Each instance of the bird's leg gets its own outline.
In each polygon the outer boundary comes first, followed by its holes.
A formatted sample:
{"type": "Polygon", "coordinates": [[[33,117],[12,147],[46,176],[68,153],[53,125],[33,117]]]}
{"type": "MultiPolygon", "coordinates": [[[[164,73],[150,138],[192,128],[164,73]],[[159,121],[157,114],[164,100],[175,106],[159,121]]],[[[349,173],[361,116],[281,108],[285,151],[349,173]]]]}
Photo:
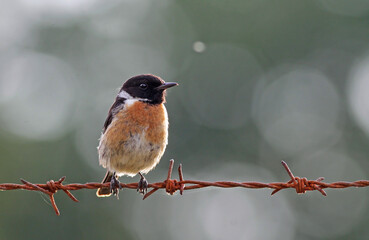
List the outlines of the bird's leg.
{"type": "Polygon", "coordinates": [[[119,200],[119,198],[118,193],[119,195],[119,189],[123,189],[122,188],[119,181],[117,175],[116,177],[116,172],[114,172],[112,177],[111,180],[110,185],[110,189],[114,196],[115,195],[119,200]]]}
{"type": "Polygon", "coordinates": [[[139,172],[139,174],[141,177],[140,181],[138,183],[137,190],[138,192],[143,194],[147,193],[148,183],[148,182],[144,176],[139,172]]]}

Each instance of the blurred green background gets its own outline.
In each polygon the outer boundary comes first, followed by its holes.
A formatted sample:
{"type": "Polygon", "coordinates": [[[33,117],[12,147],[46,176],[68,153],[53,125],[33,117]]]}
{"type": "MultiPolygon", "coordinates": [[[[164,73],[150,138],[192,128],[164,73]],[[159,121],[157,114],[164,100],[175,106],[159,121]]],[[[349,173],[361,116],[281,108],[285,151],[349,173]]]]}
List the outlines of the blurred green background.
{"type": "MultiPolygon", "coordinates": [[[[168,90],[167,105],[170,121],[169,145],[161,163],[146,176],[149,182],[164,180],[170,158],[183,163],[185,178],[203,180],[270,181],[287,181],[288,177],[279,162],[284,159],[296,175],[313,179],[324,176],[327,182],[369,179],[369,0],[345,0],[263,1],[259,0],[235,1],[206,0],[200,1],[161,1],[139,0],[124,1],[68,0],[3,1],[0,11],[0,182],[19,183],[20,177],[38,184],[67,175],[66,183],[100,182],[105,172],[98,164],[96,147],[107,112],[123,82],[135,74],[153,73],[168,81],[177,81],[181,86],[168,90]]],[[[134,190],[122,190],[119,201],[114,198],[97,199],[94,189],[73,192],[81,203],[73,203],[63,192],[55,195],[62,216],[56,217],[47,197],[37,192],[9,191],[0,193],[0,239],[207,239],[259,239],[263,240],[354,239],[369,239],[368,189],[364,189],[328,190],[325,199],[318,191],[299,196],[292,190],[285,190],[272,197],[269,190],[223,189],[205,189],[186,192],[182,195],[168,196],[161,190],[143,202],[134,190]]],[[[138,182],[138,178],[123,177],[122,182],[138,182]]]]}

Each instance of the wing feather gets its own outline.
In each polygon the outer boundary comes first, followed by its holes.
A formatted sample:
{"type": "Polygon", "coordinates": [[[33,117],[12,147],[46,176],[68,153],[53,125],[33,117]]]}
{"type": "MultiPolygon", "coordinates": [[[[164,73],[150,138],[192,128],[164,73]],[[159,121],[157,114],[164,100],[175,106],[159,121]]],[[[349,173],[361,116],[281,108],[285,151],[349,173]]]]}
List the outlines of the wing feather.
{"type": "Polygon", "coordinates": [[[111,123],[114,117],[118,111],[124,108],[124,104],[126,99],[125,98],[117,97],[115,101],[112,105],[110,109],[109,110],[108,115],[104,123],[103,127],[103,131],[102,133],[104,134],[108,127],[111,123]]]}

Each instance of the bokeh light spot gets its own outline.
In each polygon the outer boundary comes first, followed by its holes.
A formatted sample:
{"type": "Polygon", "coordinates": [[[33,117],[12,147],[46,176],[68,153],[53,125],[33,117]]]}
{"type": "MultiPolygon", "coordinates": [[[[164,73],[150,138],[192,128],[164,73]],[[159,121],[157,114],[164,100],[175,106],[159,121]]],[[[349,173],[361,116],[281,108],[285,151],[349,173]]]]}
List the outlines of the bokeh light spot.
{"type": "Polygon", "coordinates": [[[367,57],[361,60],[356,62],[351,71],[349,77],[348,86],[347,91],[348,89],[348,95],[349,103],[351,107],[350,109],[354,117],[358,124],[367,134],[369,137],[369,55],[367,57]]]}
{"type": "Polygon", "coordinates": [[[0,106],[1,111],[0,120],[6,127],[7,131],[20,136],[33,139],[50,139],[59,137],[66,129],[67,124],[71,114],[71,107],[74,97],[74,91],[73,82],[75,81],[73,71],[62,61],[52,56],[31,52],[22,56],[15,56],[7,62],[2,64],[2,71],[0,76],[1,96],[0,100],[5,104],[0,106]]]}
{"type": "Polygon", "coordinates": [[[309,150],[313,151],[322,147],[331,145],[336,142],[341,134],[340,123],[339,117],[341,112],[339,96],[335,88],[326,76],[316,70],[308,68],[285,67],[271,72],[267,78],[274,81],[269,84],[261,81],[256,94],[253,109],[254,118],[265,141],[278,150],[287,154],[295,154],[304,151],[309,150]]]}
{"type": "Polygon", "coordinates": [[[193,46],[193,50],[198,53],[201,53],[205,51],[206,50],[206,46],[203,42],[199,41],[195,41],[197,42],[194,42],[193,46]]]}

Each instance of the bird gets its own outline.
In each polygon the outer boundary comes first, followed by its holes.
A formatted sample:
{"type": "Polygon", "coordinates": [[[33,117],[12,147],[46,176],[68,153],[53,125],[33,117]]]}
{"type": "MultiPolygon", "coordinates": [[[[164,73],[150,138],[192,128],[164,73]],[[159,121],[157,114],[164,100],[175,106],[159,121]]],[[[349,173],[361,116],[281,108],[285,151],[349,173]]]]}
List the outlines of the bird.
{"type": "Polygon", "coordinates": [[[98,197],[107,197],[113,194],[118,197],[119,191],[121,188],[118,178],[125,175],[132,177],[139,174],[141,178],[138,184],[137,191],[143,194],[147,192],[148,182],[143,175],[152,170],[159,162],[165,151],[168,141],[168,115],[165,106],[167,89],[179,85],[175,82],[166,82],[159,77],[151,74],[145,74],[132,77],[125,81],[109,110],[108,115],[104,123],[98,147],[99,164],[108,170],[101,184],[110,182],[110,186],[99,188],[96,193],[98,197]]]}

